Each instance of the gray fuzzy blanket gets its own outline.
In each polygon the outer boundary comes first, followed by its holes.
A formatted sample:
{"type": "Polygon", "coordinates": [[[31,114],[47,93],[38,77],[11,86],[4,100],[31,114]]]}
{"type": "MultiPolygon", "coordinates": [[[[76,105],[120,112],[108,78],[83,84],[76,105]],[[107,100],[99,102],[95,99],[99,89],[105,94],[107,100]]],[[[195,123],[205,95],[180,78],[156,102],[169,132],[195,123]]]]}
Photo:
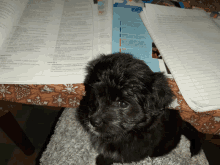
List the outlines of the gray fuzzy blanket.
{"type": "MultiPolygon", "coordinates": [[[[40,165],[95,165],[95,157],[99,154],[90,146],[89,139],[89,135],[85,132],[81,126],[76,120],[75,116],[76,108],[66,108],[63,112],[56,125],[55,132],[52,136],[49,143],[40,160],[40,165]]],[[[207,160],[203,151],[201,151],[198,155],[191,158],[189,148],[190,142],[182,135],[181,140],[176,149],[167,155],[153,159],[149,158],[149,157],[144,160],[137,163],[123,164],[126,165],[207,165],[209,164],[207,160]]],[[[122,165],[120,164],[116,163],[113,165],[122,165]]]]}

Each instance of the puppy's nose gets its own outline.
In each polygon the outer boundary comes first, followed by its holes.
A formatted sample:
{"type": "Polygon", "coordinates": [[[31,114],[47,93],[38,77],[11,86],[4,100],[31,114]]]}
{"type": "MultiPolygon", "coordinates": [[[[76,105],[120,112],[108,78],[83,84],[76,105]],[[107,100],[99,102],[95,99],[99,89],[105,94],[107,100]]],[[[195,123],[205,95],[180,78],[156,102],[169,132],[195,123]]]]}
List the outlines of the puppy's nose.
{"type": "Polygon", "coordinates": [[[102,123],[103,123],[101,118],[96,117],[92,117],[90,118],[90,122],[94,127],[98,127],[102,125],[102,123]]]}

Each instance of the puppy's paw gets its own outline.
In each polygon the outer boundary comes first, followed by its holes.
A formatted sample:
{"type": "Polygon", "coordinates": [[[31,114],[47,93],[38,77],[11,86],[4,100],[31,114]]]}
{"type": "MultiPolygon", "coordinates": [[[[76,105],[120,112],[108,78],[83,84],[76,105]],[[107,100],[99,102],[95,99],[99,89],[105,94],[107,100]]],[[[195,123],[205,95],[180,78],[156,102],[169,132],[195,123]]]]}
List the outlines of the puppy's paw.
{"type": "Polygon", "coordinates": [[[101,154],[99,154],[96,158],[96,165],[112,165],[113,164],[113,160],[109,158],[103,158],[105,157],[101,154]]]}
{"type": "Polygon", "coordinates": [[[199,140],[201,139],[193,139],[191,142],[190,148],[191,156],[192,157],[196,155],[200,152],[202,145],[201,141],[199,140]]]}

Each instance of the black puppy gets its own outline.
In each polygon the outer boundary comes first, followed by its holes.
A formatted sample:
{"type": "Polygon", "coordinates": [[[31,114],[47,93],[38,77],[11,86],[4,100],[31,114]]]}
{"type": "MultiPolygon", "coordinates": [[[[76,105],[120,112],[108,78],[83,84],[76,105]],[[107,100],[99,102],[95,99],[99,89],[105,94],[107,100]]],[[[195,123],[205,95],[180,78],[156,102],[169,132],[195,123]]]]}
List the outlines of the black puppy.
{"type": "Polygon", "coordinates": [[[77,113],[77,118],[84,128],[90,135],[91,144],[99,154],[96,159],[96,165],[110,165],[114,163],[127,163],[139,161],[149,156],[152,157],[161,156],[168,153],[177,146],[183,133],[191,142],[190,150],[192,156],[198,154],[201,148],[201,141],[198,135],[198,131],[188,123],[182,120],[177,110],[165,109],[172,101],[173,94],[163,73],[155,73],[141,60],[135,59],[132,55],[123,53],[116,53],[118,54],[102,55],[88,63],[87,70],[87,74],[84,82],[86,94],[81,101],[77,113]]]}

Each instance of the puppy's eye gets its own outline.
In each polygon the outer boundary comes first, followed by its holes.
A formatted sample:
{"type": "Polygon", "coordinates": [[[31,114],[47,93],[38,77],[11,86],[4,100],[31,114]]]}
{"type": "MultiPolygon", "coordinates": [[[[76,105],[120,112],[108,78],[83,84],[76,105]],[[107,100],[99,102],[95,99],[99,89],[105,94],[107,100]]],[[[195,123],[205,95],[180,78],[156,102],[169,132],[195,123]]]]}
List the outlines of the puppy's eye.
{"type": "Polygon", "coordinates": [[[125,102],[121,101],[118,102],[120,107],[123,108],[127,108],[129,104],[125,102]]]}

